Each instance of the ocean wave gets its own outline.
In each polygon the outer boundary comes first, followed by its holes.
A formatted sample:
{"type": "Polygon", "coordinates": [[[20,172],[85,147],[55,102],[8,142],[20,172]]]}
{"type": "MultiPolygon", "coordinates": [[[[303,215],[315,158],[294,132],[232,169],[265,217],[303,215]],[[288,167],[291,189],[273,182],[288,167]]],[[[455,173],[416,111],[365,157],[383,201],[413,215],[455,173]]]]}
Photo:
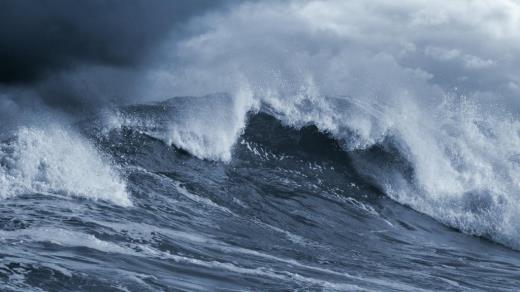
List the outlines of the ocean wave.
{"type": "MultiPolygon", "coordinates": [[[[393,106],[382,104],[377,100],[372,103],[347,97],[316,97],[302,96],[280,100],[266,99],[261,102],[261,113],[270,115],[288,127],[302,129],[311,125],[324,135],[336,141],[337,146],[348,155],[352,162],[353,170],[371,181],[393,199],[442,222],[470,234],[486,237],[515,248],[519,248],[520,240],[517,235],[520,225],[515,223],[520,216],[520,209],[517,205],[518,164],[514,158],[518,156],[520,123],[511,117],[488,115],[475,104],[447,98],[437,107],[426,110],[410,100],[405,100],[393,106]]],[[[144,106],[139,115],[132,115],[136,109],[123,111],[128,119],[131,115],[134,122],[125,124],[131,128],[138,124],[140,130],[188,152],[199,158],[229,162],[232,158],[233,149],[245,127],[250,134],[257,131],[269,136],[266,147],[279,147],[279,142],[287,138],[287,134],[274,132],[279,130],[267,119],[264,124],[257,122],[252,130],[245,117],[253,115],[259,110],[255,107],[244,107],[239,111],[226,111],[233,108],[237,98],[230,95],[213,95],[200,98],[174,98],[164,102],[148,106],[148,125],[136,121],[143,116],[144,106]],[[205,137],[201,139],[182,140],[168,139],[172,134],[172,128],[183,129],[184,137],[205,137]],[[189,126],[192,121],[198,121],[196,125],[189,126]],[[209,115],[209,106],[215,114],[209,115]]],[[[315,151],[321,151],[318,141],[315,151]]],[[[307,139],[320,139],[317,135],[307,139]]],[[[270,159],[262,156],[256,159],[270,159]]]]}

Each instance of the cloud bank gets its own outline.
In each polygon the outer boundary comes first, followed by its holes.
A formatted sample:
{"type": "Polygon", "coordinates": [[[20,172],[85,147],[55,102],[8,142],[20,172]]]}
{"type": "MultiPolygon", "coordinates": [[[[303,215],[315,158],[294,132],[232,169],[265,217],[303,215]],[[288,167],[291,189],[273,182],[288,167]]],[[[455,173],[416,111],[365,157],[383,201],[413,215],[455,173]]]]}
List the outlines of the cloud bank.
{"type": "Polygon", "coordinates": [[[509,0],[489,1],[485,0],[467,1],[451,1],[442,5],[420,0],[392,2],[375,0],[365,1],[332,1],[266,1],[242,4],[225,13],[213,14],[191,20],[191,26],[206,29],[203,33],[169,43],[158,61],[160,69],[150,79],[156,80],[166,79],[162,85],[165,90],[202,93],[231,90],[237,83],[247,81],[253,87],[275,90],[298,90],[311,84],[323,94],[344,95],[391,95],[391,90],[420,90],[425,97],[438,94],[435,87],[445,92],[469,96],[492,103],[518,106],[517,97],[520,92],[520,4],[509,0]]]}
{"type": "MultiPolygon", "coordinates": [[[[133,83],[141,69],[146,66],[146,59],[165,38],[169,38],[174,30],[182,31],[183,26],[191,17],[203,14],[209,10],[225,7],[225,1],[201,0],[192,1],[142,0],[100,0],[82,1],[50,0],[8,0],[0,2],[0,18],[2,22],[0,29],[0,90],[9,91],[13,88],[23,89],[42,99],[48,105],[60,107],[84,107],[108,100],[125,100],[124,95],[130,94],[131,90],[123,90],[133,83]]],[[[9,93],[16,102],[20,102],[19,91],[9,93]]]]}
{"type": "Polygon", "coordinates": [[[395,3],[380,0],[358,1],[185,1],[99,0],[77,3],[62,0],[22,1],[1,2],[0,17],[5,24],[0,29],[2,44],[0,51],[0,89],[17,103],[22,103],[18,89],[26,90],[23,96],[36,96],[48,105],[66,108],[96,107],[100,104],[138,102],[144,100],[164,99],[176,95],[199,95],[218,92],[232,92],[246,84],[260,95],[290,95],[305,90],[324,95],[385,96],[400,95],[407,91],[426,100],[449,94],[469,96],[480,102],[519,110],[520,66],[520,8],[517,2],[509,0],[451,1],[440,6],[424,0],[408,0],[395,3]]]}

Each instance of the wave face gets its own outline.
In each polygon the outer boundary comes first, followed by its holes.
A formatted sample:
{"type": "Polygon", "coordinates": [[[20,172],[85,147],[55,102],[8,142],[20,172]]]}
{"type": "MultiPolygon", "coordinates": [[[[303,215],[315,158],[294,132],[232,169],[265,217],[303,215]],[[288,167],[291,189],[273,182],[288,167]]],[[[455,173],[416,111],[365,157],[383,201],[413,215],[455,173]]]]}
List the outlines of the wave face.
{"type": "Polygon", "coordinates": [[[299,127],[306,124],[312,124],[338,141],[343,149],[351,154],[356,169],[370,177],[389,197],[416,210],[429,215],[446,224],[470,234],[485,236],[514,248],[520,248],[517,223],[520,215],[518,205],[519,170],[517,161],[520,139],[518,132],[520,124],[505,113],[499,116],[486,114],[477,105],[462,101],[454,102],[448,98],[436,107],[429,107],[427,112],[414,101],[407,100],[390,106],[383,103],[362,101],[350,98],[320,98],[318,103],[313,98],[303,97],[294,103],[271,106],[276,116],[290,126],[299,127]],[[371,156],[374,148],[390,151],[390,161],[381,161],[371,156]],[[399,163],[393,163],[397,154],[399,163]]]}
{"type": "MultiPolygon", "coordinates": [[[[517,272],[520,267],[517,252],[487,240],[492,239],[514,247],[516,238],[505,231],[514,228],[505,194],[500,201],[492,191],[455,194],[456,188],[438,194],[422,185],[428,182],[420,173],[420,162],[407,138],[393,127],[379,132],[381,136],[366,136],[345,122],[357,119],[346,113],[359,111],[359,105],[346,98],[328,98],[329,109],[346,114],[328,121],[328,126],[341,121],[343,126],[325,128],[323,123],[295,118],[297,110],[283,111],[271,104],[240,103],[252,106],[240,118],[207,114],[208,102],[214,108],[231,108],[238,103],[228,95],[214,95],[198,98],[181,97],[154,104],[129,106],[85,120],[77,125],[82,135],[58,126],[45,130],[23,128],[2,144],[2,180],[8,196],[0,207],[0,240],[4,247],[0,276],[5,290],[93,290],[100,289],[136,291],[229,289],[234,290],[325,290],[329,291],[362,290],[505,290],[519,285],[517,272]],[[191,143],[179,143],[178,137],[186,109],[191,109],[185,117],[209,121],[204,128],[201,123],[182,130],[191,143]],[[228,139],[211,133],[228,126],[233,129],[228,139]],[[468,236],[450,227],[483,237],[468,236]],[[226,119],[219,126],[210,123],[226,119]]],[[[299,110],[320,108],[302,99],[299,110]]],[[[484,124],[475,127],[481,134],[484,124]]],[[[486,131],[486,137],[499,138],[486,131]]],[[[453,157],[443,152],[445,160],[453,157]]]]}

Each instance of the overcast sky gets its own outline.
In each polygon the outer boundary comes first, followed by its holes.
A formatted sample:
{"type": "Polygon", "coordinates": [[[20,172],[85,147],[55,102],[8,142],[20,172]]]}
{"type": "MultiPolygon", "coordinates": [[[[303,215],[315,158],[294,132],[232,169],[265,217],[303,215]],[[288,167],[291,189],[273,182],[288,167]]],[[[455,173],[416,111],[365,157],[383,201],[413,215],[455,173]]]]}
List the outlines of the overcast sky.
{"type": "Polygon", "coordinates": [[[53,106],[84,106],[106,100],[120,102],[164,98],[180,95],[230,91],[244,82],[261,91],[280,91],[284,95],[311,86],[317,95],[371,95],[398,94],[406,91],[425,96],[456,92],[491,102],[516,105],[520,90],[520,3],[510,0],[455,0],[442,3],[422,0],[386,1],[382,0],[344,1],[240,1],[98,0],[80,1],[54,0],[8,0],[0,2],[0,87],[10,99],[19,100],[14,90],[31,90],[30,94],[53,106]]]}

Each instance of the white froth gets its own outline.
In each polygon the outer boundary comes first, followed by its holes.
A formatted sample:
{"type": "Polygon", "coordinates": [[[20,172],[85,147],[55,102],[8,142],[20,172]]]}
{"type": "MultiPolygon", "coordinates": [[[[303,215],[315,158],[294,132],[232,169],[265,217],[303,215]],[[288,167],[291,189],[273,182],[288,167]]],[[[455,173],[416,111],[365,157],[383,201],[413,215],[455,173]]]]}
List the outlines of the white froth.
{"type": "Polygon", "coordinates": [[[124,206],[132,205],[126,190],[126,185],[112,166],[107,158],[102,156],[89,141],[59,125],[50,125],[44,129],[23,127],[16,132],[14,138],[0,145],[0,195],[4,198],[21,194],[40,193],[49,193],[82,197],[105,200],[124,206]]]}
{"type": "Polygon", "coordinates": [[[249,90],[241,90],[235,96],[222,95],[218,95],[201,98],[194,98],[181,104],[177,105],[178,108],[174,116],[172,117],[168,127],[162,137],[165,141],[189,152],[195,156],[202,159],[217,160],[227,162],[231,160],[233,146],[242,132],[245,126],[248,112],[255,109],[257,106],[249,90]]]}

